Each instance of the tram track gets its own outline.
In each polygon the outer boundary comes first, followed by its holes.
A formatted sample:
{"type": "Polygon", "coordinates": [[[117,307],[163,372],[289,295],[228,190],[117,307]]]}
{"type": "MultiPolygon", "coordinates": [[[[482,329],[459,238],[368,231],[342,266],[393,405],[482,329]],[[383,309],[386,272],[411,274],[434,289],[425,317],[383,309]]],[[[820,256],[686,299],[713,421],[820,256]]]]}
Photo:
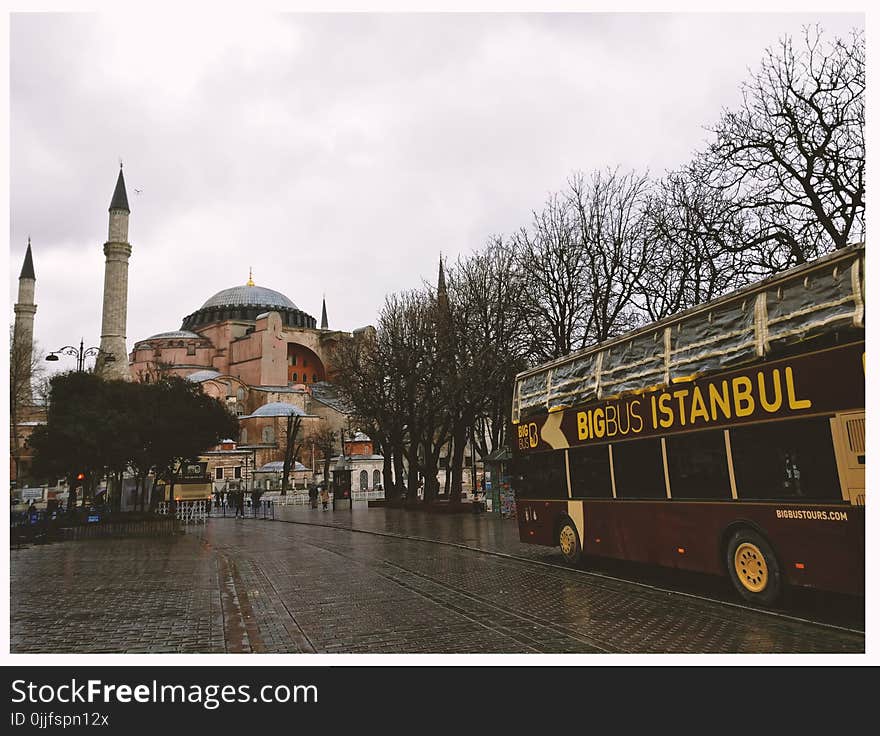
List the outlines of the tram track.
{"type": "MultiPolygon", "coordinates": [[[[524,635],[514,626],[506,626],[498,622],[500,613],[522,625],[552,632],[597,653],[622,653],[621,649],[616,649],[572,629],[498,604],[488,599],[397,563],[383,559],[366,560],[341,551],[337,545],[301,539],[296,539],[297,543],[341,558],[364,568],[411,594],[445,610],[486,631],[490,631],[515,642],[527,652],[538,653],[543,651],[534,646],[534,634],[524,635]],[[481,611],[492,613],[491,617],[478,615],[481,611]],[[431,586],[440,590],[432,592],[431,586]]],[[[316,648],[286,604],[284,609],[308,644],[304,651],[316,652],[316,648]]],[[[224,547],[224,552],[242,556],[247,552],[246,548],[235,546],[224,547]]],[[[276,595],[281,596],[264,571],[256,564],[256,572],[263,579],[269,582],[276,595]]]]}
{"type": "Polygon", "coordinates": [[[609,581],[652,591],[722,606],[729,609],[750,613],[796,624],[815,626],[823,629],[861,636],[865,635],[864,629],[843,626],[818,619],[812,619],[778,610],[763,608],[742,603],[661,586],[596,571],[570,567],[564,564],[544,561],[495,550],[491,550],[462,543],[391,532],[285,519],[275,519],[283,523],[332,529],[339,531],[354,532],[376,536],[431,544],[460,549],[527,564],[551,569],[559,573],[586,576],[592,579],[609,581]]]}
{"type": "Polygon", "coordinates": [[[587,636],[570,628],[500,605],[484,597],[445,582],[397,563],[386,560],[372,561],[366,564],[359,558],[340,552],[337,548],[310,541],[299,540],[304,544],[331,553],[369,568],[372,572],[408,591],[448,610],[487,630],[506,636],[536,653],[541,652],[531,644],[532,638],[523,636],[510,627],[488,624],[485,619],[477,618],[464,606],[450,601],[401,578],[401,574],[411,576],[430,586],[434,586],[456,597],[464,599],[495,614],[500,613],[513,618],[520,622],[547,630],[581,643],[600,653],[622,653],[623,650],[608,647],[606,642],[601,643],[592,637],[587,636]],[[379,565],[395,569],[398,574],[388,574],[379,569],[379,565]]]}

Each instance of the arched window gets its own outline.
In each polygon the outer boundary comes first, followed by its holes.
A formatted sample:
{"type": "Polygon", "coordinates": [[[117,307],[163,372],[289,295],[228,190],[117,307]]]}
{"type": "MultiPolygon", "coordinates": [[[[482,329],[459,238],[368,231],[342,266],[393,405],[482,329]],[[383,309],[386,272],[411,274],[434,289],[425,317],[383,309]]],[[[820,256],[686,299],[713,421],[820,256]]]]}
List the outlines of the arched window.
{"type": "Polygon", "coordinates": [[[293,372],[291,378],[292,382],[297,382],[298,380],[298,374],[297,372],[293,372]]]}
{"type": "Polygon", "coordinates": [[[374,489],[381,485],[381,478],[379,469],[374,469],[373,474],[373,487],[374,489]]]}
{"type": "Polygon", "coordinates": [[[247,430],[246,428],[242,428],[240,432],[240,436],[239,443],[242,444],[246,444],[247,442],[247,430]]]}
{"type": "Polygon", "coordinates": [[[365,492],[368,488],[368,474],[366,470],[362,470],[360,473],[360,490],[365,492]]]}
{"type": "Polygon", "coordinates": [[[264,443],[268,444],[274,442],[274,431],[272,426],[267,426],[263,428],[262,437],[264,443]]]}
{"type": "Polygon", "coordinates": [[[312,380],[314,381],[312,382],[317,382],[318,378],[317,379],[317,374],[313,374],[312,380]]]}

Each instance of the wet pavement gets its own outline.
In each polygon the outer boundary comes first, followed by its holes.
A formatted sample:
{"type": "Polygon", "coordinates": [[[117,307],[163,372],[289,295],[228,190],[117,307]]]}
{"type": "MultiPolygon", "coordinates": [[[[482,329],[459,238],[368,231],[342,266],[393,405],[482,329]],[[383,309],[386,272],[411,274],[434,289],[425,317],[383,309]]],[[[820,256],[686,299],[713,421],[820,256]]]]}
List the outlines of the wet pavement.
{"type": "Polygon", "coordinates": [[[446,653],[793,652],[864,652],[863,634],[558,566],[558,551],[519,543],[515,522],[487,515],[432,515],[388,509],[325,512],[298,507],[278,510],[278,521],[215,519],[176,538],[93,540],[30,547],[11,551],[11,647],[13,652],[256,652],[446,653]]]}

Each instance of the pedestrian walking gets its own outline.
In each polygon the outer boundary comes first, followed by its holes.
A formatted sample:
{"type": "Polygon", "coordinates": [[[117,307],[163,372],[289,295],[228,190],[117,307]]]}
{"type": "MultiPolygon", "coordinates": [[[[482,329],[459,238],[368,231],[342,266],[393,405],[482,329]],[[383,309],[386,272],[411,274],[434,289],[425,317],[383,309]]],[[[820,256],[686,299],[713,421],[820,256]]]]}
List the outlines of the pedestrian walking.
{"type": "Polygon", "coordinates": [[[311,509],[317,509],[318,501],[318,487],[316,483],[312,481],[309,486],[308,492],[310,505],[311,509]]]}
{"type": "Polygon", "coordinates": [[[321,489],[320,495],[322,506],[323,511],[326,511],[328,509],[329,499],[329,491],[324,484],[321,489]]]}

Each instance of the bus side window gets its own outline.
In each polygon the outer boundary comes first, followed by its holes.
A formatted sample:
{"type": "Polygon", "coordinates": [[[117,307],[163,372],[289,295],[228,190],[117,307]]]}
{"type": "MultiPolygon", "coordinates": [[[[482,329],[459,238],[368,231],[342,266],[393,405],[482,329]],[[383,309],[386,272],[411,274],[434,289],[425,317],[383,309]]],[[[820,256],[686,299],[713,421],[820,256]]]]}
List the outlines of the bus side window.
{"type": "Polygon", "coordinates": [[[742,499],[804,499],[843,502],[828,418],[819,417],[777,422],[729,430],[738,497],[742,499]]]}
{"type": "Polygon", "coordinates": [[[671,497],[683,499],[728,499],[732,497],[724,436],[722,430],[709,430],[666,438],[666,445],[671,497]]]}
{"type": "Polygon", "coordinates": [[[523,498],[562,499],[567,497],[567,484],[565,472],[565,459],[564,452],[557,451],[523,455],[516,459],[513,469],[513,487],[518,497],[523,498]]]}
{"type": "Polygon", "coordinates": [[[666,498],[666,490],[660,439],[651,438],[617,443],[613,446],[614,473],[617,498],[666,498]]]}
{"type": "Polygon", "coordinates": [[[572,497],[601,498],[612,498],[612,491],[608,444],[574,447],[569,450],[569,469],[572,488],[572,497]]]}

